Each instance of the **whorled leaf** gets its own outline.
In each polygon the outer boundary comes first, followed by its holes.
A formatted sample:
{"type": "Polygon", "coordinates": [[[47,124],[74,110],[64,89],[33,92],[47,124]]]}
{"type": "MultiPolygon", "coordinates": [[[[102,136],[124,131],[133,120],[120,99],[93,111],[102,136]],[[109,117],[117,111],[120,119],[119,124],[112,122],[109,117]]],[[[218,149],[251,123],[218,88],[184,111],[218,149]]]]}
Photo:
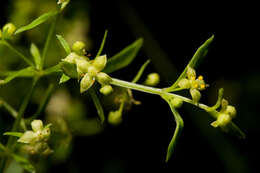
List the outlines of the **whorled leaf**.
{"type": "Polygon", "coordinates": [[[60,35],[56,35],[57,38],[61,44],[65,51],[67,55],[71,53],[71,50],[69,45],[65,39],[60,35]]]}
{"type": "Polygon", "coordinates": [[[125,67],[131,63],[133,61],[141,47],[142,47],[143,43],[143,39],[141,38],[135,41],[135,42],[131,44],[115,55],[113,57],[109,58],[106,66],[104,70],[102,70],[106,73],[111,73],[125,67]]]}
{"type": "Polygon", "coordinates": [[[150,62],[150,60],[147,60],[141,67],[135,77],[132,81],[132,83],[136,83],[141,77],[145,69],[150,62]]]}
{"type": "Polygon", "coordinates": [[[4,135],[12,136],[16,137],[20,137],[19,138],[24,134],[20,132],[5,132],[4,135]]]}
{"type": "Polygon", "coordinates": [[[51,12],[45,13],[40,16],[34,20],[29,24],[25,26],[23,26],[17,29],[15,33],[16,34],[18,34],[25,31],[30,30],[45,22],[49,19],[59,13],[57,11],[53,11],[51,12]]]}
{"type": "Polygon", "coordinates": [[[0,85],[2,85],[6,84],[14,79],[18,77],[30,76],[34,76],[36,73],[34,69],[32,68],[34,67],[29,67],[16,71],[14,71],[10,74],[4,79],[2,80],[0,80],[0,85]]]}
{"type": "Polygon", "coordinates": [[[178,86],[179,81],[185,77],[186,75],[186,73],[188,69],[188,67],[193,68],[195,68],[197,65],[199,61],[200,61],[207,55],[209,47],[212,42],[214,38],[214,35],[212,35],[209,39],[204,42],[205,43],[201,45],[197,50],[188,64],[184,70],[178,78],[171,87],[167,88],[166,87],[166,91],[170,92],[178,86]]]}
{"type": "Polygon", "coordinates": [[[60,79],[59,84],[61,84],[67,82],[70,78],[70,77],[64,74],[63,73],[60,79]]]}
{"type": "Polygon", "coordinates": [[[41,57],[40,52],[36,45],[33,43],[32,42],[30,49],[30,51],[32,55],[37,69],[41,68],[40,67],[41,61],[41,57]]]}
{"type": "Polygon", "coordinates": [[[105,120],[105,117],[103,108],[101,103],[97,95],[95,90],[92,88],[89,89],[90,92],[89,92],[94,103],[98,113],[99,117],[99,118],[102,124],[105,120]]]}
{"type": "Polygon", "coordinates": [[[174,151],[178,140],[180,136],[182,130],[184,126],[184,124],[183,120],[177,110],[174,106],[170,100],[170,98],[166,98],[168,97],[162,95],[162,97],[169,105],[174,116],[176,124],[176,128],[173,136],[168,146],[167,154],[166,158],[166,162],[168,162],[168,161],[172,155],[174,151]]]}

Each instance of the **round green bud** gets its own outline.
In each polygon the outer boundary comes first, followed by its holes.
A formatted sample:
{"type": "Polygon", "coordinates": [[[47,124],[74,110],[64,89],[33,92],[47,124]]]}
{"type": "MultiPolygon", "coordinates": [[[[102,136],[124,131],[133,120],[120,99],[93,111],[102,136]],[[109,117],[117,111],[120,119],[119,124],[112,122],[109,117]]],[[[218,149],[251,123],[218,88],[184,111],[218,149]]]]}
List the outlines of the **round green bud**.
{"type": "Polygon", "coordinates": [[[88,60],[87,59],[87,58],[80,56],[76,58],[75,61],[77,66],[77,70],[78,74],[87,73],[88,71],[89,66],[90,68],[90,64],[88,60]]]}
{"type": "Polygon", "coordinates": [[[113,89],[111,85],[106,85],[102,87],[102,89],[101,87],[99,91],[103,94],[106,95],[110,94],[112,91],[113,93],[113,89]]]}
{"type": "Polygon", "coordinates": [[[108,116],[108,122],[112,125],[119,125],[122,121],[122,113],[119,111],[111,111],[108,116]]]}
{"type": "Polygon", "coordinates": [[[196,103],[198,103],[199,99],[200,101],[201,96],[200,92],[196,89],[192,89],[194,88],[190,89],[190,93],[192,97],[192,100],[196,103]]]}
{"type": "Polygon", "coordinates": [[[63,59],[63,61],[74,64],[76,63],[76,60],[79,56],[75,53],[73,52],[68,55],[67,56],[67,57],[63,59]]]}
{"type": "Polygon", "coordinates": [[[171,101],[172,105],[176,108],[180,108],[183,104],[183,100],[179,98],[175,98],[171,99],[171,101]]]}
{"type": "Polygon", "coordinates": [[[98,74],[98,70],[92,65],[88,67],[88,73],[90,76],[94,77],[98,74]]]}
{"type": "Polygon", "coordinates": [[[156,86],[160,81],[160,77],[158,73],[150,73],[147,77],[144,83],[145,85],[152,86],[156,86]]]}
{"type": "Polygon", "coordinates": [[[83,78],[81,79],[80,86],[80,93],[82,93],[88,90],[93,84],[95,80],[94,78],[89,75],[87,74],[89,73],[85,74],[83,78]]]}
{"type": "Polygon", "coordinates": [[[231,118],[235,118],[236,114],[236,110],[234,106],[232,106],[228,105],[225,112],[230,115],[231,118]]]}
{"type": "Polygon", "coordinates": [[[107,62],[107,56],[105,55],[101,55],[103,56],[99,56],[95,58],[93,62],[93,66],[99,71],[102,71],[104,68],[107,62]]]}
{"type": "Polygon", "coordinates": [[[11,23],[8,23],[3,26],[3,31],[6,35],[8,37],[12,36],[16,30],[16,29],[15,25],[11,23]]]}
{"type": "Polygon", "coordinates": [[[189,89],[191,86],[191,84],[189,80],[185,78],[183,79],[182,79],[178,82],[178,86],[181,88],[185,89],[189,89]]]}
{"type": "Polygon", "coordinates": [[[18,142],[23,143],[30,144],[28,143],[33,143],[37,138],[37,134],[35,132],[31,131],[26,131],[18,140],[18,142]]]}
{"type": "Polygon", "coordinates": [[[84,42],[80,41],[76,41],[73,45],[72,47],[72,51],[73,51],[80,55],[84,55],[85,53],[85,48],[86,46],[84,42]]]}
{"type": "Polygon", "coordinates": [[[96,77],[97,81],[102,85],[108,85],[112,80],[110,76],[103,72],[99,72],[96,77]]]}
{"type": "Polygon", "coordinates": [[[224,127],[231,122],[232,118],[231,119],[230,115],[226,114],[220,114],[218,118],[217,117],[217,121],[220,127],[224,127]]]}
{"type": "Polygon", "coordinates": [[[34,132],[40,131],[43,130],[43,122],[40,120],[33,120],[31,123],[32,128],[34,132]]]}

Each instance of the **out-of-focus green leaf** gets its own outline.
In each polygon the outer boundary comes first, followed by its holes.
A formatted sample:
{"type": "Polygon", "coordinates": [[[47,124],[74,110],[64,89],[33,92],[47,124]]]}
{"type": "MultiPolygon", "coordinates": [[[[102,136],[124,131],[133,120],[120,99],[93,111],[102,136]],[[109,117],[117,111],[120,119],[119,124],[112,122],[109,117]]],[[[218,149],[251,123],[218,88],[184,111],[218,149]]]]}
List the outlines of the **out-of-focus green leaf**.
{"type": "Polygon", "coordinates": [[[104,113],[103,108],[99,99],[94,89],[92,87],[91,89],[90,87],[89,92],[94,103],[96,107],[101,123],[103,123],[105,119],[105,117],[104,113]]]}
{"type": "Polygon", "coordinates": [[[26,170],[31,173],[35,173],[35,169],[33,165],[31,164],[29,160],[24,157],[18,155],[11,152],[1,143],[0,144],[0,150],[5,151],[3,152],[7,152],[5,153],[10,156],[18,163],[22,166],[22,168],[26,170]]]}
{"type": "Polygon", "coordinates": [[[98,52],[96,56],[96,57],[100,56],[103,50],[107,36],[108,30],[106,30],[101,44],[98,52]]]}
{"type": "Polygon", "coordinates": [[[35,64],[37,69],[39,69],[41,61],[41,56],[39,50],[35,44],[33,43],[32,42],[30,49],[30,51],[34,59],[35,64]]]}
{"type": "Polygon", "coordinates": [[[145,69],[150,62],[150,60],[147,60],[141,67],[135,77],[132,81],[132,83],[135,83],[139,80],[143,73],[145,69]]]}
{"type": "Polygon", "coordinates": [[[6,84],[12,80],[18,77],[28,76],[32,77],[36,75],[36,73],[34,69],[32,68],[34,67],[29,67],[25,68],[21,70],[13,72],[8,76],[5,79],[1,80],[0,81],[0,85],[2,85],[6,84]]]}
{"type": "Polygon", "coordinates": [[[57,38],[66,52],[66,54],[70,54],[71,52],[70,46],[69,45],[65,39],[60,35],[56,35],[57,38]]]}
{"type": "Polygon", "coordinates": [[[67,82],[70,78],[70,77],[64,74],[63,73],[60,79],[59,84],[61,84],[67,82]]]}
{"type": "Polygon", "coordinates": [[[23,134],[24,133],[18,132],[5,132],[4,135],[13,136],[17,137],[21,137],[23,134]]]}
{"type": "Polygon", "coordinates": [[[18,34],[25,31],[32,29],[41,24],[45,22],[49,19],[54,16],[58,13],[57,11],[53,11],[51,12],[45,13],[40,16],[34,20],[29,24],[25,26],[21,27],[18,29],[17,30],[15,33],[16,34],[18,34]]]}
{"type": "Polygon", "coordinates": [[[214,35],[212,36],[201,45],[197,50],[188,64],[184,70],[179,77],[172,86],[166,89],[166,91],[170,92],[171,91],[177,87],[180,80],[186,76],[186,74],[188,67],[195,68],[197,65],[199,61],[200,61],[207,55],[209,47],[212,42],[214,38],[214,35]]]}
{"type": "Polygon", "coordinates": [[[29,172],[31,173],[35,173],[35,171],[36,171],[34,167],[30,162],[29,160],[21,156],[15,154],[11,154],[14,160],[20,164],[23,168],[24,169],[29,172]]]}
{"type": "Polygon", "coordinates": [[[135,42],[131,44],[115,55],[113,57],[109,58],[106,66],[104,70],[105,73],[111,73],[125,67],[131,63],[133,61],[141,47],[142,47],[143,43],[143,39],[141,38],[135,41],[135,42]]]}
{"type": "Polygon", "coordinates": [[[169,144],[166,158],[166,162],[168,162],[168,161],[172,155],[176,146],[177,142],[177,141],[179,138],[182,130],[184,126],[184,124],[183,120],[178,112],[172,103],[169,98],[162,96],[162,97],[169,105],[174,116],[176,124],[176,128],[173,136],[169,144]]]}

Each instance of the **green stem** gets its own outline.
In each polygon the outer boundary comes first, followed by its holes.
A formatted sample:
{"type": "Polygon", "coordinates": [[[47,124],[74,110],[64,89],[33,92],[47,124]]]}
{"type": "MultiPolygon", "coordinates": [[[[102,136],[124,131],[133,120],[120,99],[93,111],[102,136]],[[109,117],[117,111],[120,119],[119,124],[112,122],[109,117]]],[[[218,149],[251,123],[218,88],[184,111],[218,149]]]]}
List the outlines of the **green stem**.
{"type": "Polygon", "coordinates": [[[50,46],[50,43],[54,34],[57,22],[57,14],[54,18],[54,19],[49,30],[47,38],[45,42],[44,48],[42,53],[42,57],[40,66],[40,70],[42,70],[43,69],[46,57],[48,51],[50,46]]]}
{"type": "Polygon", "coordinates": [[[207,110],[209,109],[209,106],[206,105],[201,103],[197,103],[193,102],[194,101],[190,99],[176,94],[165,92],[164,89],[163,89],[152,87],[142,85],[129,82],[113,78],[111,84],[114,85],[118,86],[135,90],[142,91],[140,92],[145,92],[151,94],[160,95],[164,95],[179,98],[183,100],[185,102],[189,103],[198,107],[202,109],[207,110]]]}
{"type": "Polygon", "coordinates": [[[30,60],[20,52],[17,50],[10,44],[6,41],[5,40],[1,40],[0,43],[1,44],[5,45],[7,47],[13,52],[17,55],[18,55],[18,57],[25,61],[28,65],[33,66],[34,66],[33,62],[30,60]]]}
{"type": "MultiPolygon", "coordinates": [[[[0,97],[0,107],[3,106],[8,112],[12,117],[16,119],[18,115],[18,112],[10,105],[4,100],[0,97]]],[[[26,131],[26,127],[24,119],[22,119],[20,125],[23,129],[25,131],[26,131]]]]}
{"type": "MultiPolygon", "coordinates": [[[[11,131],[13,132],[17,131],[19,125],[22,119],[26,109],[28,105],[30,100],[35,87],[38,80],[38,78],[35,78],[33,81],[33,83],[29,91],[24,99],[20,108],[16,119],[14,123],[13,127],[11,131]]],[[[15,138],[14,138],[11,136],[9,136],[6,147],[8,149],[11,151],[12,151],[14,146],[13,143],[15,138]]],[[[3,158],[0,163],[0,172],[4,172],[5,167],[6,169],[7,158],[3,158]]]]}

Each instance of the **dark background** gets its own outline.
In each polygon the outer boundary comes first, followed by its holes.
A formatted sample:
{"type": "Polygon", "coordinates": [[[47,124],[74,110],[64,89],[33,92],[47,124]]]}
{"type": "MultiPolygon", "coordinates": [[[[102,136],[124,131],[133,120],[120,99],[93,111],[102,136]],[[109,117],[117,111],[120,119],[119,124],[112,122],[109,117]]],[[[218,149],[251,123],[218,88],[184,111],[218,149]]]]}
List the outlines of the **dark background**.
{"type": "MultiPolygon", "coordinates": [[[[135,92],[134,93],[136,99],[142,101],[142,105],[133,107],[131,111],[124,115],[124,122],[118,127],[107,126],[105,132],[93,137],[75,138],[72,155],[66,163],[52,166],[52,172],[104,172],[176,172],[181,171],[186,172],[190,171],[199,172],[232,172],[236,173],[259,172],[258,164],[259,146],[258,138],[259,132],[259,115],[260,75],[257,50],[259,46],[259,13],[256,8],[256,4],[233,2],[227,3],[216,1],[191,3],[187,1],[160,1],[150,2],[133,0],[129,1],[124,0],[98,1],[72,1],[70,9],[85,8],[91,19],[91,31],[90,35],[94,44],[92,52],[97,51],[105,29],[109,30],[107,42],[104,50],[108,55],[112,55],[140,37],[144,37],[144,46],[133,64],[117,73],[111,75],[127,80],[131,80],[141,65],[148,57],[152,62],[146,73],[156,71],[161,75],[161,82],[159,87],[169,86],[186,65],[198,47],[214,33],[215,38],[207,57],[201,64],[197,71],[204,76],[206,81],[212,87],[203,93],[202,103],[214,104],[218,87],[225,87],[225,97],[229,99],[231,104],[236,106],[238,113],[236,122],[247,135],[246,139],[242,140],[229,136],[210,126],[211,120],[207,114],[187,104],[180,111],[185,123],[184,130],[179,140],[175,153],[168,163],[164,162],[168,144],[174,132],[175,124],[168,105],[156,96],[135,92]]],[[[5,17],[8,13],[8,6],[11,2],[1,2],[1,25],[7,22],[5,17]]]]}

